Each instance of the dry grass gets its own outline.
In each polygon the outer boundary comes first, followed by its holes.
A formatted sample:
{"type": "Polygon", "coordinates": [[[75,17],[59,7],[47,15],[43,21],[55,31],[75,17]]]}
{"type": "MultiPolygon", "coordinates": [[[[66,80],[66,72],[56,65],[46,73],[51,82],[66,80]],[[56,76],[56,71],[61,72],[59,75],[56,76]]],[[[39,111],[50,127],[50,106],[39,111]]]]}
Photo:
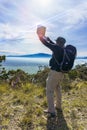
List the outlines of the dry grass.
{"type": "Polygon", "coordinates": [[[8,86],[9,85],[4,84],[0,85],[0,130],[86,130],[87,128],[87,93],[86,95],[87,89],[87,83],[78,83],[76,87],[75,85],[76,85],[73,81],[72,89],[68,92],[63,92],[63,100],[62,104],[63,112],[61,113],[57,113],[57,117],[54,119],[50,119],[43,113],[43,109],[46,108],[47,108],[47,104],[46,100],[45,89],[44,87],[37,86],[33,84],[27,84],[18,89],[13,89],[8,86]]]}

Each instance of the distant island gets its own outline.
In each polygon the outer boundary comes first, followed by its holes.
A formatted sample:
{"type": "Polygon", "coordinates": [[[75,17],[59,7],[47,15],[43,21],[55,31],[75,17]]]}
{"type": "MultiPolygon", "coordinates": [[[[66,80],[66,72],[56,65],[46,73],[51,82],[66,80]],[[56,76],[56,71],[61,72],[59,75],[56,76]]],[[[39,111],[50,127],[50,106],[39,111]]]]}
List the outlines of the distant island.
{"type": "MultiPolygon", "coordinates": [[[[27,57],[32,58],[42,58],[40,57],[45,58],[50,58],[51,56],[51,54],[43,53],[35,53],[37,54],[32,54],[20,55],[9,55],[6,57],[22,57],[29,58],[27,57]]],[[[77,59],[87,59],[87,56],[79,56],[77,57],[75,58],[77,59]]]]}
{"type": "Polygon", "coordinates": [[[20,55],[9,55],[6,57],[23,57],[36,58],[42,58],[40,57],[45,58],[50,58],[51,56],[51,54],[41,53],[35,53],[37,54],[32,54],[20,55]]]}

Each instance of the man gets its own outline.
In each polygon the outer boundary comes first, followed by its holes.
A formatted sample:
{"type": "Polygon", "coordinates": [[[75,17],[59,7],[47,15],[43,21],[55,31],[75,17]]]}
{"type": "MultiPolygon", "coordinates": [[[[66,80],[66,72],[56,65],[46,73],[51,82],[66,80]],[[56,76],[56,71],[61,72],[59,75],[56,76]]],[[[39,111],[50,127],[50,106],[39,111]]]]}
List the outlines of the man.
{"type": "Polygon", "coordinates": [[[56,110],[60,110],[62,109],[61,106],[61,88],[60,84],[63,78],[63,74],[60,70],[60,68],[59,68],[57,63],[56,60],[56,58],[58,62],[61,63],[63,59],[64,49],[63,49],[66,42],[66,41],[63,37],[59,37],[56,39],[56,43],[52,42],[49,38],[44,36],[40,36],[38,35],[41,42],[50,49],[51,49],[52,53],[53,51],[52,58],[51,58],[49,63],[50,69],[50,73],[49,71],[48,77],[46,81],[46,90],[47,100],[48,106],[48,110],[46,110],[43,112],[49,113],[51,117],[55,117],[56,115],[55,111],[55,107],[58,109],[56,110]],[[54,106],[54,91],[56,95],[56,106],[54,106]]]}

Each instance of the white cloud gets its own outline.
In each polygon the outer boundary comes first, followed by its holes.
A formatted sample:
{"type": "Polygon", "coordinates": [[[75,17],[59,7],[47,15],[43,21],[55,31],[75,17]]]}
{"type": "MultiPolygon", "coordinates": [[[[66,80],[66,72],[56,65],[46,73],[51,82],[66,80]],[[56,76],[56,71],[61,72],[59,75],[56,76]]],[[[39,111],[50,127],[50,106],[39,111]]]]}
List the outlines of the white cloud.
{"type": "MultiPolygon", "coordinates": [[[[87,37],[84,37],[83,39],[83,34],[79,34],[78,36],[78,31],[85,26],[87,26],[86,21],[87,23],[87,1],[85,0],[84,1],[78,0],[77,1],[69,0],[63,1],[65,0],[44,0],[43,2],[40,0],[23,0],[25,1],[19,0],[14,0],[16,1],[10,0],[0,0],[0,50],[7,50],[7,53],[9,49],[10,50],[14,52],[30,53],[42,51],[45,52],[49,52],[50,54],[50,50],[42,45],[37,37],[36,32],[36,25],[40,23],[47,27],[47,30],[46,35],[50,37],[54,40],[58,35],[61,35],[67,38],[70,42],[72,38],[73,39],[77,41],[75,42],[80,41],[75,45],[79,46],[83,40],[85,46],[85,41],[87,41],[87,37]],[[14,49],[14,48],[16,48],[15,52],[14,49]],[[12,42],[12,47],[11,45],[12,42]]],[[[87,32],[86,30],[83,30],[86,34],[87,32]]]]}

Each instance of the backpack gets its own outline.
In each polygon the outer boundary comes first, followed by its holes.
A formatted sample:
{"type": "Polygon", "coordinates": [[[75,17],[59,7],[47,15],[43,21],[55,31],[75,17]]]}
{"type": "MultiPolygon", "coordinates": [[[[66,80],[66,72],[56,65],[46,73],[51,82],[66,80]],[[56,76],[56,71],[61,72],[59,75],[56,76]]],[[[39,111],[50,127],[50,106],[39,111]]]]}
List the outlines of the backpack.
{"type": "Polygon", "coordinates": [[[67,45],[64,49],[64,53],[62,62],[60,64],[58,61],[55,57],[54,55],[55,60],[59,67],[61,72],[67,72],[71,70],[74,64],[74,61],[76,57],[76,53],[77,53],[76,47],[75,47],[71,45],[67,45]]]}

